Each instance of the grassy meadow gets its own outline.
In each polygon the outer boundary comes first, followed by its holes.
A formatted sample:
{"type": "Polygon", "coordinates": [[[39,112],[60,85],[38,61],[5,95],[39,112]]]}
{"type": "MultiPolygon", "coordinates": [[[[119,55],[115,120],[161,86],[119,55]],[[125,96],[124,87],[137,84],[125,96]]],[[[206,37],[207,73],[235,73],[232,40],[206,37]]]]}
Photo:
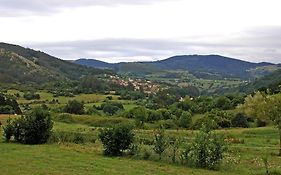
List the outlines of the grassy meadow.
{"type": "MultiPolygon", "coordinates": [[[[51,112],[54,122],[53,133],[79,133],[86,137],[92,138],[79,144],[72,143],[62,140],[58,142],[39,145],[26,145],[15,143],[6,143],[2,137],[0,140],[0,163],[1,167],[0,174],[18,174],[23,175],[36,174],[40,175],[55,174],[67,175],[108,174],[141,174],[153,175],[156,174],[193,174],[197,175],[206,174],[212,175],[227,174],[247,174],[260,175],[265,174],[265,166],[263,162],[263,158],[267,158],[269,165],[269,172],[272,174],[281,174],[281,157],[277,157],[279,142],[279,137],[277,128],[271,126],[256,128],[238,128],[222,129],[214,131],[223,135],[228,146],[219,170],[218,171],[191,168],[181,164],[178,158],[174,164],[171,160],[171,148],[169,147],[164,153],[164,157],[160,162],[157,156],[152,150],[152,145],[154,134],[153,126],[150,126],[145,129],[134,129],[135,140],[140,146],[140,151],[137,156],[113,157],[107,157],[103,155],[103,148],[101,143],[98,139],[99,128],[113,125],[119,123],[134,123],[133,119],[121,117],[101,115],[77,115],[51,112]],[[150,154],[149,158],[143,158],[144,154],[150,154]]],[[[108,95],[90,94],[84,94],[73,97],[58,97],[60,104],[47,104],[50,109],[65,105],[69,100],[74,99],[85,102],[85,106],[100,105],[105,100],[108,95]]],[[[197,131],[181,129],[168,129],[164,132],[166,137],[176,137],[181,139],[188,143],[194,139],[197,131]]],[[[50,101],[55,98],[50,93],[44,92],[40,92],[41,99],[36,101],[50,101]]],[[[133,101],[119,100],[124,104],[125,110],[129,110],[137,106],[133,101]]],[[[12,115],[0,115],[0,122],[5,126],[7,118],[15,118],[20,116],[12,115]]],[[[21,104],[39,105],[33,100],[26,100],[21,98],[17,100],[21,104]]],[[[184,145],[180,145],[178,156],[183,150],[184,145]]],[[[8,91],[9,94],[22,93],[17,91],[8,91]]],[[[112,95],[114,101],[118,101],[118,96],[112,95]]],[[[1,135],[3,135],[3,128],[1,127],[1,135]]]]}
{"type": "MultiPolygon", "coordinates": [[[[276,129],[272,127],[266,127],[262,128],[240,129],[217,130],[216,132],[224,134],[226,138],[235,138],[237,141],[230,141],[228,150],[224,157],[220,171],[214,171],[199,169],[195,169],[187,167],[178,163],[174,164],[167,158],[159,162],[156,155],[152,153],[151,157],[147,160],[143,160],[133,157],[122,157],[113,158],[103,156],[102,145],[97,139],[94,143],[87,142],[83,144],[65,143],[57,143],[41,145],[25,145],[14,143],[6,143],[2,140],[0,143],[0,156],[1,170],[1,174],[93,174],[183,174],[264,174],[265,170],[262,160],[263,157],[267,157],[270,165],[270,172],[277,174],[281,174],[281,158],[277,156],[278,148],[278,134],[276,129]]],[[[77,132],[87,134],[97,138],[98,132],[97,128],[82,124],[55,122],[53,132],[77,132]]],[[[166,136],[176,136],[186,140],[193,138],[197,131],[183,130],[166,130],[166,136]]],[[[136,138],[153,138],[153,130],[134,130],[136,138]]],[[[7,119],[7,115],[0,115],[1,122],[7,119]]],[[[164,153],[169,155],[169,149],[164,153]]],[[[143,145],[143,147],[150,147],[150,145],[143,145]]]]}

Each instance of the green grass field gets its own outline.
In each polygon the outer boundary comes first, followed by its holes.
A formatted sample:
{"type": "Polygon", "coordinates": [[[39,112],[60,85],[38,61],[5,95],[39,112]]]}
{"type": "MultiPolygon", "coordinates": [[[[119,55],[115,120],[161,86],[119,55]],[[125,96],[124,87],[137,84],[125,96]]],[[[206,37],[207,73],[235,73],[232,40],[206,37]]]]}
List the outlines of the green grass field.
{"type": "MultiPolygon", "coordinates": [[[[67,143],[61,144],[29,145],[25,145],[13,143],[6,143],[0,140],[0,154],[1,174],[68,174],[128,174],[211,174],[264,174],[264,170],[263,166],[262,157],[268,157],[270,165],[270,172],[277,174],[281,174],[281,157],[277,157],[278,149],[278,134],[276,128],[270,127],[265,128],[233,129],[221,130],[215,131],[225,135],[226,138],[235,138],[243,141],[243,143],[229,143],[229,149],[225,155],[220,171],[214,171],[190,168],[179,164],[172,164],[167,158],[159,162],[155,157],[148,160],[140,160],[139,158],[125,157],[112,158],[103,156],[102,151],[102,147],[101,142],[80,144],[67,143]]],[[[79,132],[93,135],[97,135],[98,130],[88,125],[83,124],[79,124],[55,122],[53,130],[55,132],[59,131],[70,132],[79,132]]],[[[192,139],[197,131],[183,130],[167,130],[166,135],[184,138],[185,140],[192,139]]],[[[136,138],[144,137],[145,138],[153,138],[153,130],[135,130],[136,138]]],[[[9,117],[6,115],[0,115],[2,123],[9,117]]]]}
{"type": "MultiPolygon", "coordinates": [[[[103,150],[102,145],[98,140],[98,129],[101,127],[106,127],[114,125],[118,123],[134,123],[134,120],[121,117],[101,115],[81,115],[61,114],[53,112],[54,125],[53,130],[56,133],[62,132],[71,133],[80,133],[89,138],[94,138],[95,142],[87,141],[83,144],[65,143],[67,142],[39,145],[25,145],[13,143],[5,143],[2,137],[0,136],[0,163],[1,167],[0,174],[6,175],[15,174],[25,175],[34,174],[63,174],[67,175],[88,174],[146,174],[150,175],[159,174],[193,174],[197,175],[206,174],[247,174],[260,175],[265,174],[264,164],[262,158],[267,156],[269,164],[269,170],[271,174],[281,174],[281,157],[277,157],[279,144],[279,139],[278,130],[272,126],[260,128],[234,128],[214,131],[225,136],[228,146],[228,150],[225,154],[219,171],[214,171],[192,168],[181,165],[179,159],[176,164],[171,163],[170,154],[171,147],[164,152],[164,157],[160,163],[158,157],[153,151],[152,147],[149,143],[153,142],[155,124],[146,124],[151,126],[141,129],[134,130],[136,142],[140,143],[140,149],[149,149],[151,155],[148,160],[141,159],[141,156],[129,157],[119,157],[115,158],[103,156],[103,150]],[[146,143],[142,142],[144,139],[146,143]]],[[[106,95],[92,94],[82,94],[73,98],[65,97],[58,97],[61,104],[47,105],[52,108],[65,105],[69,100],[74,99],[85,102],[85,107],[90,107],[94,105],[100,106],[106,98],[106,95]]],[[[175,137],[183,139],[186,143],[190,143],[198,131],[186,130],[181,129],[175,130],[170,129],[165,132],[166,137],[175,137]]],[[[129,110],[136,106],[135,101],[119,100],[124,106],[125,110],[129,110]]],[[[52,100],[54,96],[45,92],[40,92],[41,100],[52,100]]],[[[5,126],[7,118],[16,118],[16,115],[0,115],[0,122],[5,126]]],[[[21,98],[17,100],[21,103],[31,103],[33,100],[25,100],[21,98]]],[[[195,121],[203,116],[201,115],[195,115],[193,119],[195,121]]],[[[19,93],[16,91],[9,91],[10,94],[19,93]]],[[[113,96],[113,100],[117,100],[118,96],[113,96]]],[[[1,126],[0,134],[3,135],[3,130],[1,126]]],[[[181,145],[180,151],[183,150],[184,145],[181,145]]],[[[31,104],[35,106],[40,104],[31,104]]]]}

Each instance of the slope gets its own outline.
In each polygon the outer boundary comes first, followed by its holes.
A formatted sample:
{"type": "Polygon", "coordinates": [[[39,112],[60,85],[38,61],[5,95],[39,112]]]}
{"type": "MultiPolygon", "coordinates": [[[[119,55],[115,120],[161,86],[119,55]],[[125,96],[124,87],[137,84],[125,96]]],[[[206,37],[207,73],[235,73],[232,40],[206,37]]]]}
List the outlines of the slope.
{"type": "Polygon", "coordinates": [[[55,57],[49,55],[45,53],[26,48],[16,45],[8,44],[4,43],[0,43],[0,81],[5,82],[34,83],[42,83],[48,81],[58,80],[77,79],[86,75],[93,75],[106,73],[110,73],[110,71],[89,68],[69,62],[61,60],[55,57]]]}

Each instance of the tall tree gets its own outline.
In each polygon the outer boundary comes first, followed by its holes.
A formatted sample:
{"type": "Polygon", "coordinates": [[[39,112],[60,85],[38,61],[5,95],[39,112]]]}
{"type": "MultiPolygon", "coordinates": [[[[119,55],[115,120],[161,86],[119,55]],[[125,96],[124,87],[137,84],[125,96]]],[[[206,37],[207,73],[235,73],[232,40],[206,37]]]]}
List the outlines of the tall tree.
{"type": "Polygon", "coordinates": [[[264,111],[268,113],[270,118],[276,125],[279,131],[279,156],[281,156],[281,94],[277,94],[279,95],[270,96],[267,101],[266,110],[267,111],[264,111]]]}

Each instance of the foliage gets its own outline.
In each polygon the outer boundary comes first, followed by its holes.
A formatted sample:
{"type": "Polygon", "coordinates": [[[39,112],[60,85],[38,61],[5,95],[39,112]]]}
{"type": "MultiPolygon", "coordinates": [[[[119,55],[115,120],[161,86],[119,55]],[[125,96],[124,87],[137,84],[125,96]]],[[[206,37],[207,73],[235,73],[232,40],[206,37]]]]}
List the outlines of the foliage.
{"type": "Polygon", "coordinates": [[[222,97],[218,97],[215,101],[215,104],[214,104],[216,108],[224,110],[227,110],[232,108],[231,104],[231,100],[228,98],[224,96],[220,96],[222,97]]]}
{"type": "Polygon", "coordinates": [[[41,109],[42,108],[36,108],[30,112],[31,113],[27,115],[17,119],[12,122],[9,122],[7,126],[4,129],[4,135],[7,141],[9,141],[12,135],[15,139],[18,142],[26,144],[39,144],[46,143],[51,134],[51,132],[53,125],[49,112],[41,109]]]}
{"type": "Polygon", "coordinates": [[[213,133],[208,129],[203,127],[201,131],[197,134],[193,142],[194,143],[189,144],[186,148],[182,155],[182,158],[187,165],[196,167],[201,168],[213,169],[217,169],[220,164],[220,163],[223,158],[223,154],[226,149],[223,139],[220,135],[213,133]]]}
{"type": "Polygon", "coordinates": [[[233,127],[237,127],[248,128],[249,126],[249,122],[248,124],[247,117],[242,113],[238,113],[232,118],[231,123],[233,127]]]}
{"type": "Polygon", "coordinates": [[[132,131],[132,127],[128,125],[118,125],[111,128],[105,128],[100,130],[99,137],[104,147],[104,151],[105,155],[114,156],[118,156],[122,155],[123,151],[129,149],[134,140],[134,135],[132,131]]]}
{"type": "Polygon", "coordinates": [[[40,95],[36,93],[32,92],[27,92],[25,93],[24,93],[23,97],[27,100],[33,100],[40,99],[40,95]]]}
{"type": "Polygon", "coordinates": [[[175,163],[176,161],[177,151],[178,153],[179,148],[182,143],[182,140],[178,138],[172,137],[170,137],[169,140],[169,144],[172,149],[172,157],[171,155],[172,159],[172,162],[175,163]]]}
{"type": "Polygon", "coordinates": [[[265,113],[267,113],[268,114],[270,119],[274,122],[277,127],[279,131],[279,156],[281,156],[281,94],[280,94],[270,97],[267,101],[267,103],[265,107],[264,108],[265,113]]]}
{"type": "Polygon", "coordinates": [[[167,142],[166,138],[165,137],[164,130],[161,126],[161,128],[156,130],[154,136],[155,137],[153,150],[159,155],[159,160],[163,159],[162,158],[162,155],[163,153],[166,149],[168,145],[167,142]]]}
{"type": "Polygon", "coordinates": [[[129,113],[130,113],[135,120],[135,122],[136,126],[140,128],[144,126],[144,124],[147,120],[148,115],[147,110],[145,107],[136,107],[132,109],[131,109],[129,113]]]}
{"type": "Polygon", "coordinates": [[[107,102],[102,104],[100,108],[104,111],[103,112],[109,115],[113,115],[117,113],[119,111],[124,109],[123,105],[121,104],[123,103],[117,102],[109,101],[107,102]]]}
{"type": "Polygon", "coordinates": [[[149,110],[148,113],[147,121],[150,122],[158,121],[163,119],[163,117],[161,111],[149,110]]]}
{"type": "Polygon", "coordinates": [[[120,99],[129,100],[136,100],[143,99],[145,98],[145,94],[143,92],[139,91],[134,91],[130,90],[132,91],[126,91],[124,90],[120,92],[120,99]]]}
{"type": "Polygon", "coordinates": [[[183,111],[179,119],[179,126],[183,128],[189,128],[192,122],[192,116],[190,112],[188,112],[184,111],[184,113],[183,111]]]}
{"type": "Polygon", "coordinates": [[[13,97],[14,96],[5,95],[0,93],[0,114],[12,114],[16,113],[17,114],[21,114],[22,112],[17,102],[13,97]]]}
{"type": "Polygon", "coordinates": [[[70,100],[64,108],[64,112],[68,113],[77,114],[83,114],[84,112],[84,104],[76,100],[70,100]]]}
{"type": "Polygon", "coordinates": [[[10,141],[10,140],[14,133],[15,128],[13,123],[12,122],[10,118],[7,120],[7,125],[3,128],[4,132],[4,137],[6,142],[7,140],[7,142],[10,141]]]}
{"type": "Polygon", "coordinates": [[[218,125],[216,121],[210,117],[209,118],[207,114],[206,116],[203,117],[198,119],[193,123],[192,128],[193,129],[197,130],[198,129],[202,128],[203,125],[204,127],[204,125],[211,129],[218,129],[219,126],[218,125]]]}
{"type": "Polygon", "coordinates": [[[258,91],[258,92],[253,95],[248,95],[245,99],[245,103],[239,107],[247,116],[252,118],[255,119],[260,118],[264,118],[266,115],[263,110],[265,105],[266,105],[266,99],[265,94],[262,93],[258,91]]]}
{"type": "Polygon", "coordinates": [[[222,110],[214,109],[212,110],[211,111],[207,113],[207,117],[215,121],[218,127],[223,128],[227,128],[231,127],[230,113],[229,115],[228,112],[222,110]]]}

